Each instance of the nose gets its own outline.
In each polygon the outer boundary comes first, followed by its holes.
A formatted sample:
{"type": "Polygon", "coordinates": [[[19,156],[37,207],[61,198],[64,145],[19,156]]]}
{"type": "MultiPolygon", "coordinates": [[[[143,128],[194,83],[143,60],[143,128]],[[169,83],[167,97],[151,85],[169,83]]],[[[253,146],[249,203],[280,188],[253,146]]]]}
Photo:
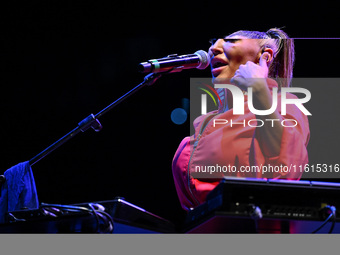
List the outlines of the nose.
{"type": "Polygon", "coordinates": [[[210,56],[212,57],[212,55],[217,56],[215,55],[223,54],[224,50],[223,52],[223,41],[224,43],[223,39],[218,39],[209,49],[210,56]]]}

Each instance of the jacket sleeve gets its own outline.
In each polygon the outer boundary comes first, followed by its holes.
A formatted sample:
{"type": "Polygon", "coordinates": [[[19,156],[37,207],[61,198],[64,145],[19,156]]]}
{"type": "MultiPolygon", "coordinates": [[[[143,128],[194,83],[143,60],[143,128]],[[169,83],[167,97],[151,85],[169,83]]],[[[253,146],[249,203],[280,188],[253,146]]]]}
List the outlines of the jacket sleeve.
{"type": "MultiPolygon", "coordinates": [[[[275,157],[265,157],[265,164],[268,166],[280,166],[280,171],[272,173],[264,174],[270,176],[264,176],[262,177],[273,178],[300,179],[303,173],[304,166],[308,163],[308,156],[307,147],[310,135],[308,117],[296,106],[292,104],[287,104],[286,111],[286,115],[282,115],[283,119],[280,124],[284,126],[281,141],[281,145],[280,154],[275,157]]],[[[287,98],[297,98],[295,95],[287,93],[287,98]]],[[[281,105],[279,105],[278,109],[281,115],[281,105]]]]}

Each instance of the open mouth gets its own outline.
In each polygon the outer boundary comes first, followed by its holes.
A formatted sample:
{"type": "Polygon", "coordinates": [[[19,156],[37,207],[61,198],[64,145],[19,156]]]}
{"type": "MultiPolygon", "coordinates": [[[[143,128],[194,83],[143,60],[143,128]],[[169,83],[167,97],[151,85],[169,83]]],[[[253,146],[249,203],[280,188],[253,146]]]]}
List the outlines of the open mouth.
{"type": "Polygon", "coordinates": [[[214,69],[224,66],[228,65],[227,61],[226,61],[222,59],[217,58],[213,58],[211,61],[212,70],[213,69],[214,69]]]}
{"type": "Polygon", "coordinates": [[[212,66],[214,69],[219,67],[227,65],[226,63],[216,62],[218,63],[213,64],[212,66]]]}
{"type": "Polygon", "coordinates": [[[226,60],[214,57],[211,61],[211,72],[214,77],[216,77],[221,74],[221,73],[228,64],[228,62],[226,60]]]}

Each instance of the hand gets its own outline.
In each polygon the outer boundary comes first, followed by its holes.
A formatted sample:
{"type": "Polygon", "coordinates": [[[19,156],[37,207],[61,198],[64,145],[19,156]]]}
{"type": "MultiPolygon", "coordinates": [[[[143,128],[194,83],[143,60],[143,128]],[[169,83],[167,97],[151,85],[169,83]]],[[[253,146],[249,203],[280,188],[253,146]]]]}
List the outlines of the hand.
{"type": "MultiPolygon", "coordinates": [[[[236,71],[234,76],[231,80],[231,82],[243,90],[247,91],[248,87],[252,87],[253,105],[254,108],[260,110],[268,110],[272,105],[272,98],[271,93],[267,85],[266,79],[268,76],[268,70],[267,61],[270,55],[270,54],[266,52],[261,55],[258,65],[249,61],[244,65],[240,65],[239,69],[236,71]]],[[[260,146],[267,158],[268,157],[275,157],[280,155],[283,126],[276,123],[272,126],[266,119],[277,119],[281,121],[282,117],[277,109],[274,112],[268,115],[256,115],[256,119],[261,119],[264,123],[264,125],[256,129],[258,130],[257,135],[260,146]]]]}
{"type": "Polygon", "coordinates": [[[266,52],[261,55],[258,65],[253,62],[249,61],[244,65],[240,65],[238,70],[236,71],[234,76],[232,77],[231,82],[237,86],[241,89],[247,91],[248,87],[252,87],[253,88],[253,92],[259,91],[264,86],[266,86],[266,80],[265,80],[268,76],[268,71],[267,60],[269,59],[270,55],[270,54],[266,52]]]}

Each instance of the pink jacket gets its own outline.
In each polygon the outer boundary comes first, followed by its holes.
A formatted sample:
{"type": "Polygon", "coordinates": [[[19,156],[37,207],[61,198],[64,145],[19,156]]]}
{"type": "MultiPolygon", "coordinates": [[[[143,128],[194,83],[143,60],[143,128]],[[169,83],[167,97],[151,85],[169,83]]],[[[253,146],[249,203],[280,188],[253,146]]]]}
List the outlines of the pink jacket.
{"type": "MultiPolygon", "coordinates": [[[[198,117],[194,122],[195,134],[190,137],[185,137],[180,144],[174,156],[172,167],[173,175],[178,196],[183,209],[188,210],[204,202],[208,193],[218,185],[221,179],[226,176],[261,178],[277,178],[300,179],[303,172],[303,166],[308,163],[307,145],[309,140],[309,126],[308,119],[295,105],[287,104],[287,114],[282,118],[287,119],[294,119],[298,124],[294,127],[284,127],[281,142],[281,150],[278,156],[270,158],[266,157],[261,150],[260,143],[256,134],[256,121],[252,121],[248,126],[248,121],[257,118],[254,114],[249,111],[247,101],[247,96],[245,96],[245,115],[233,115],[232,109],[221,113],[214,111],[198,117]],[[223,119],[228,120],[228,123],[223,125],[213,125],[215,119],[223,119]],[[240,124],[231,125],[231,122],[240,124]],[[209,169],[214,171],[208,172],[209,169]],[[276,165],[275,171],[273,170],[276,165]]],[[[281,114],[281,93],[278,93],[278,110],[281,114]]],[[[271,89],[278,84],[271,79],[267,86],[271,89]]],[[[288,93],[286,98],[296,98],[296,96],[288,93]]]]}

